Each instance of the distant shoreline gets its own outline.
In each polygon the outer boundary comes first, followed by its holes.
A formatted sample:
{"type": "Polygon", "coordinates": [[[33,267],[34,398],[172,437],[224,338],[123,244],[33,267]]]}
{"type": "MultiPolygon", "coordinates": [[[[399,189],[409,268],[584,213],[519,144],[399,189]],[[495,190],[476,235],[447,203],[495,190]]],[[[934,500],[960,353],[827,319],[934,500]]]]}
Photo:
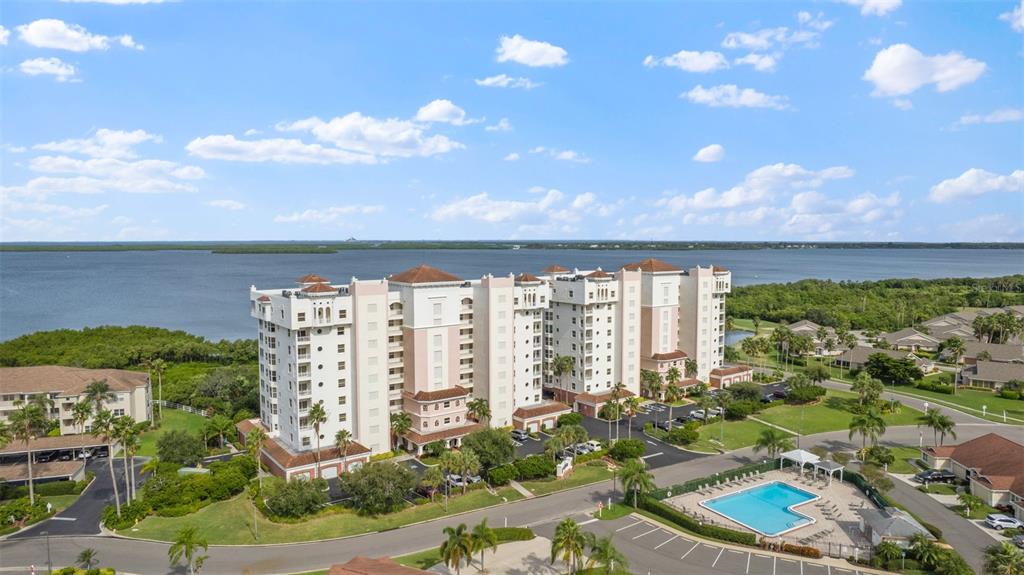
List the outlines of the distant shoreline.
{"type": "Polygon", "coordinates": [[[372,241],[351,240],[324,242],[276,242],[272,241],[206,242],[22,242],[0,243],[0,252],[105,252],[138,251],[205,251],[217,254],[329,254],[353,250],[545,250],[639,251],[749,250],[868,249],[1024,249],[1024,243],[966,242],[935,243],[917,242],[792,242],[783,241],[763,242],[688,241],[526,241],[522,242],[504,241],[372,241]]]}

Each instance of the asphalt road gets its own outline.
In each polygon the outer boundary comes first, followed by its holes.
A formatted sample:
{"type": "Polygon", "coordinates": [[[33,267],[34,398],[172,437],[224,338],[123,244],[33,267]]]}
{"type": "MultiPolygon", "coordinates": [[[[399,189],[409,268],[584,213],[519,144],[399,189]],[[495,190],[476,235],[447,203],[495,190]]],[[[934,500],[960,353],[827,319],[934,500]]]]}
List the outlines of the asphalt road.
{"type": "MultiPolygon", "coordinates": [[[[612,495],[610,482],[598,484],[547,496],[524,500],[493,508],[385,532],[332,541],[286,545],[230,547],[211,547],[204,574],[231,573],[283,573],[309,571],[345,561],[357,554],[373,556],[399,555],[439,545],[442,527],[461,523],[474,524],[487,516],[491,525],[541,525],[570,515],[594,510],[598,501],[607,501],[612,495]]],[[[90,547],[97,550],[101,563],[128,573],[183,573],[166,565],[167,544],[105,537],[76,537],[50,539],[54,565],[68,565],[82,548],[90,547]]],[[[720,472],[760,458],[748,448],[728,454],[702,457],[679,464],[664,466],[653,471],[658,485],[667,485],[720,472]]],[[[35,537],[0,541],[0,567],[17,567],[46,564],[46,541],[42,538],[35,537]]],[[[995,424],[965,424],[958,427],[959,439],[964,441],[995,430],[1016,441],[1024,442],[1024,427],[1011,427],[995,424]]],[[[847,432],[839,431],[804,437],[805,446],[822,445],[830,449],[850,449],[854,447],[847,438],[847,432]]],[[[895,444],[914,444],[919,434],[915,427],[895,427],[886,433],[883,441],[895,444]]],[[[930,500],[920,504],[941,507],[940,503],[930,500]]]]}

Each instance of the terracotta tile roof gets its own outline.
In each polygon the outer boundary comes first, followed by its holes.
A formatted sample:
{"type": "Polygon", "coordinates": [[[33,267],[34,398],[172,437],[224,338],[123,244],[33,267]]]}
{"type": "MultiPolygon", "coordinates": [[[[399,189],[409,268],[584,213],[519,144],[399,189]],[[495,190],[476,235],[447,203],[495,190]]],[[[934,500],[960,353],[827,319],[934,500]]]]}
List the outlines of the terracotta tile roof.
{"type": "Polygon", "coordinates": [[[404,566],[387,557],[383,557],[375,559],[357,555],[345,564],[334,565],[327,571],[327,575],[420,575],[428,572],[413,568],[404,566]]]}
{"type": "Polygon", "coordinates": [[[235,424],[235,427],[238,432],[243,435],[248,435],[248,433],[257,428],[262,428],[266,433],[266,428],[262,424],[259,419],[249,419],[243,420],[235,424]]]}
{"type": "Polygon", "coordinates": [[[329,284],[325,283],[315,283],[302,288],[301,291],[305,293],[339,293],[339,288],[334,287],[329,284]]]}
{"type": "Polygon", "coordinates": [[[977,470],[978,475],[975,479],[997,490],[1008,490],[1024,498],[1024,446],[995,433],[990,433],[955,446],[932,447],[928,451],[940,457],[948,457],[964,467],[977,470]]]}
{"type": "Polygon", "coordinates": [[[550,266],[542,271],[545,273],[566,273],[571,271],[559,265],[555,264],[550,266]]]}
{"type": "Polygon", "coordinates": [[[414,394],[406,391],[403,395],[416,401],[425,402],[429,402],[455,398],[467,396],[470,392],[465,388],[457,385],[449,388],[433,391],[420,391],[414,394]]]}
{"type": "MultiPolygon", "coordinates": [[[[316,464],[316,449],[296,453],[292,452],[273,438],[268,438],[263,449],[263,453],[273,459],[277,464],[286,469],[316,464]]],[[[319,452],[322,464],[332,460],[342,459],[343,455],[340,450],[332,445],[322,446],[319,452]]],[[[350,457],[358,455],[368,455],[370,450],[355,441],[347,446],[345,456],[350,457]]]]}
{"type": "Polygon", "coordinates": [[[717,266],[713,266],[713,273],[725,273],[729,271],[728,269],[723,267],[717,266]]]}
{"type": "Polygon", "coordinates": [[[256,300],[262,302],[267,302],[271,300],[272,299],[268,296],[266,295],[262,295],[256,300]]]}
{"type": "Polygon", "coordinates": [[[531,282],[540,282],[541,280],[535,276],[525,272],[516,276],[515,281],[520,283],[531,282]]]}
{"type": "Polygon", "coordinates": [[[449,439],[465,436],[476,431],[482,430],[485,426],[481,423],[474,423],[458,427],[445,429],[440,431],[424,434],[422,434],[415,430],[411,430],[403,436],[418,445],[424,445],[438,440],[449,439]]]}
{"type": "Polygon", "coordinates": [[[297,279],[296,282],[301,284],[314,283],[329,283],[330,280],[321,276],[317,274],[307,274],[297,279]]]}
{"type": "Polygon", "coordinates": [[[679,383],[679,387],[685,388],[691,386],[700,385],[704,383],[700,380],[696,378],[688,378],[683,380],[679,383]]]}
{"type": "Polygon", "coordinates": [[[653,258],[648,258],[639,262],[631,263],[623,265],[622,268],[629,270],[639,270],[652,273],[659,272],[671,272],[680,271],[680,269],[664,261],[653,258]]]}
{"type": "Polygon", "coordinates": [[[955,450],[957,446],[935,446],[926,448],[926,451],[933,455],[937,457],[941,457],[946,458],[951,456],[955,450]]]}
{"type": "Polygon", "coordinates": [[[738,374],[743,372],[750,371],[750,367],[745,365],[740,365],[724,368],[721,367],[711,370],[711,375],[717,375],[721,376],[738,374]]]}
{"type": "MultiPolygon", "coordinates": [[[[106,441],[92,434],[77,434],[72,435],[49,437],[51,436],[39,437],[29,441],[28,449],[32,451],[44,451],[85,447],[102,446],[107,445],[106,441]]],[[[0,454],[23,453],[27,450],[23,441],[13,440],[7,446],[0,450],[0,454]]]]}
{"type": "Polygon", "coordinates": [[[105,379],[111,390],[117,392],[124,392],[148,385],[148,377],[146,372],[111,369],[90,369],[52,365],[50,366],[35,366],[0,368],[0,388],[5,393],[59,393],[66,396],[82,394],[90,382],[105,379]]]}
{"type": "MultiPolygon", "coordinates": [[[[589,393],[583,393],[576,396],[576,401],[595,405],[602,404],[611,399],[611,389],[597,394],[589,393]]],[[[636,395],[634,393],[628,390],[623,390],[619,397],[619,400],[636,395]]]]}
{"type": "Polygon", "coordinates": [[[409,284],[431,283],[452,282],[459,282],[463,280],[457,276],[424,264],[409,269],[398,274],[393,275],[388,278],[390,282],[404,283],[409,284]]]}
{"type": "MultiPolygon", "coordinates": [[[[36,482],[41,479],[70,477],[75,474],[85,465],[83,461],[55,461],[42,463],[33,463],[33,478],[36,482]]],[[[28,465],[23,463],[0,466],[0,480],[11,481],[28,480],[28,465]]]]}
{"type": "Polygon", "coordinates": [[[673,350],[675,351],[664,353],[660,353],[652,354],[651,358],[657,361],[664,361],[680,359],[688,357],[686,353],[680,350],[673,350]]]}
{"type": "Polygon", "coordinates": [[[612,275],[598,268],[598,269],[584,276],[588,278],[598,279],[609,278],[613,277],[612,275]]]}
{"type": "Polygon", "coordinates": [[[541,405],[525,407],[521,407],[515,410],[513,414],[513,418],[525,419],[557,413],[567,412],[571,412],[571,407],[561,402],[552,401],[541,405]]]}

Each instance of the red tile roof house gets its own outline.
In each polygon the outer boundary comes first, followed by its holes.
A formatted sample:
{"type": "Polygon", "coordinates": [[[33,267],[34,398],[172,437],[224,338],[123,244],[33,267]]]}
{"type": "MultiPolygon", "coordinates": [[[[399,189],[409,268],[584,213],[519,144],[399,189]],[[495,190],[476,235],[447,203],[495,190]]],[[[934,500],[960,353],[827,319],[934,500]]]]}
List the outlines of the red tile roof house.
{"type": "MultiPolygon", "coordinates": [[[[261,453],[261,461],[272,474],[289,481],[296,478],[312,479],[318,476],[327,479],[337,477],[341,473],[354,470],[368,461],[371,451],[357,442],[350,443],[344,456],[333,444],[325,441],[320,450],[319,474],[317,470],[316,449],[295,453],[268,435],[261,453]]],[[[258,418],[241,421],[235,425],[240,442],[244,445],[250,432],[257,428],[263,428],[258,418]]]]}
{"type": "Polygon", "coordinates": [[[749,366],[743,365],[728,367],[722,367],[711,370],[709,377],[709,385],[714,388],[724,389],[734,384],[742,382],[751,382],[753,378],[753,371],[749,366]]]}
{"type": "Polygon", "coordinates": [[[1012,507],[1014,516],[1024,521],[1024,446],[994,433],[990,433],[958,445],[930,447],[922,450],[922,457],[926,464],[935,469],[949,469],[961,479],[969,480],[970,493],[981,498],[990,506],[1008,505],[1012,507]]]}
{"type": "MultiPolygon", "coordinates": [[[[612,391],[610,390],[598,394],[594,394],[589,392],[579,394],[575,396],[574,401],[576,411],[588,417],[596,418],[602,406],[612,398],[612,391]]],[[[628,390],[624,390],[619,396],[620,401],[626,398],[633,396],[634,394],[628,390]]]]}
{"type": "Polygon", "coordinates": [[[552,429],[556,428],[558,416],[572,412],[572,408],[564,403],[554,401],[550,401],[539,405],[517,408],[513,414],[513,428],[532,432],[539,432],[541,428],[552,429]]]}

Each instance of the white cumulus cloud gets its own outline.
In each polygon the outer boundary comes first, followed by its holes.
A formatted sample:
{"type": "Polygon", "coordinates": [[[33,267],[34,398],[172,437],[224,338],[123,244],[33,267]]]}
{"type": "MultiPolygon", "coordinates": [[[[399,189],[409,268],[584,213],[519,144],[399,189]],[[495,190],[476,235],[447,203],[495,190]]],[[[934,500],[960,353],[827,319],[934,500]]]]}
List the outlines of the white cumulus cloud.
{"type": "Polygon", "coordinates": [[[467,119],[465,110],[446,99],[437,99],[430,102],[419,109],[416,116],[416,120],[424,122],[439,123],[447,123],[458,126],[470,124],[479,122],[480,120],[467,119]]]}
{"type": "Polygon", "coordinates": [[[713,51],[694,51],[682,50],[669,56],[659,58],[649,55],[643,61],[644,66],[649,67],[663,66],[675,68],[689,72],[705,73],[728,68],[728,61],[722,53],[713,51]]]}
{"type": "Polygon", "coordinates": [[[34,149],[47,151],[85,155],[98,158],[117,158],[122,159],[138,157],[134,148],[140,144],[148,142],[158,143],[162,141],[161,136],[152,134],[140,129],[130,131],[106,129],[98,129],[93,135],[86,138],[69,139],[34,145],[34,149]]]}
{"type": "Polygon", "coordinates": [[[699,162],[709,163],[721,161],[725,155],[725,148],[719,144],[712,144],[702,148],[693,156],[692,160],[699,162]]]}
{"type": "Polygon", "coordinates": [[[1,25],[0,26],[0,45],[7,45],[9,40],[10,32],[8,29],[1,25]]]}
{"type": "Polygon", "coordinates": [[[76,71],[75,67],[55,57],[37,58],[26,60],[20,63],[19,68],[21,72],[32,76],[45,75],[52,76],[57,82],[65,82],[70,81],[76,78],[76,71]]]}
{"type": "Polygon", "coordinates": [[[548,148],[544,146],[538,146],[529,150],[529,154],[545,154],[557,160],[568,161],[579,163],[589,163],[590,159],[585,154],[572,150],[563,150],[552,148],[548,148]]]}
{"type": "Polygon", "coordinates": [[[1020,0],[1022,1],[1010,11],[999,15],[1000,20],[1010,23],[1012,29],[1017,32],[1024,32],[1024,0],[1020,0]]]}
{"type": "Polygon", "coordinates": [[[870,68],[863,74],[863,79],[874,84],[873,96],[906,96],[927,85],[934,85],[937,92],[948,92],[974,82],[984,73],[987,67],[984,62],[966,57],[961,53],[953,51],[943,54],[928,56],[907,44],[895,44],[882,50],[877,53],[870,68]]]}
{"type": "Polygon", "coordinates": [[[529,40],[518,34],[512,36],[501,36],[496,52],[498,62],[514,62],[533,67],[554,67],[566,65],[569,61],[567,51],[561,47],[542,41],[529,40]]]}
{"type": "Polygon", "coordinates": [[[255,140],[241,140],[230,134],[197,137],[186,145],[186,150],[191,154],[202,158],[246,162],[272,162],[290,164],[378,164],[376,156],[364,153],[356,153],[318,144],[309,144],[297,139],[287,138],[271,138],[255,140]]]}
{"type": "Polygon", "coordinates": [[[513,88],[532,89],[540,86],[542,83],[536,83],[525,77],[513,77],[506,74],[500,74],[486,78],[473,80],[477,85],[485,87],[506,88],[513,88]]]}
{"type": "Polygon", "coordinates": [[[430,217],[437,221],[445,221],[454,219],[465,218],[473,219],[491,223],[505,222],[518,219],[526,215],[538,215],[543,213],[564,197],[560,190],[552,189],[546,191],[542,197],[534,201],[512,200],[503,200],[491,198],[489,194],[485,192],[440,205],[431,212],[430,217]]]}
{"type": "Polygon", "coordinates": [[[869,15],[884,16],[900,7],[903,0],[842,0],[847,4],[854,6],[859,7],[861,14],[867,16],[869,15]]]}
{"type": "Polygon", "coordinates": [[[501,118],[497,124],[486,126],[485,130],[489,132],[503,132],[512,131],[513,127],[507,118],[501,118]]]}
{"type": "Polygon", "coordinates": [[[237,211],[245,209],[246,205],[243,203],[235,200],[227,199],[220,199],[216,200],[207,201],[208,206],[224,209],[232,211],[237,211]]]}
{"type": "Polygon", "coordinates": [[[1024,170],[1016,170],[1008,175],[999,175],[979,168],[972,168],[967,170],[958,177],[944,180],[932,187],[928,197],[935,202],[941,203],[978,196],[992,192],[1024,192],[1024,170]]]}
{"type": "Polygon", "coordinates": [[[320,224],[333,223],[345,216],[370,215],[384,211],[384,207],[380,205],[347,205],[343,206],[332,206],[322,209],[309,209],[299,212],[277,215],[273,220],[277,223],[313,223],[320,224]]]}
{"type": "Polygon", "coordinates": [[[778,110],[784,110],[789,107],[788,100],[785,96],[769,95],[750,88],[740,88],[733,84],[728,84],[705,88],[701,84],[680,96],[694,103],[706,105],[712,107],[751,108],[766,108],[778,110]]]}
{"type": "Polygon", "coordinates": [[[779,58],[779,54],[763,54],[751,53],[747,55],[734,60],[735,65],[750,65],[756,70],[762,72],[770,72],[775,71],[779,58]]]}
{"type": "Polygon", "coordinates": [[[143,46],[134,42],[131,36],[126,35],[112,38],[108,36],[91,33],[81,26],[50,18],[37,20],[17,27],[21,40],[35,47],[65,50],[76,52],[83,52],[91,50],[107,50],[110,46],[112,41],[117,41],[120,45],[142,51],[143,46]]]}
{"type": "Polygon", "coordinates": [[[502,159],[505,161],[518,161],[520,158],[520,154],[515,152],[513,152],[508,154],[502,159]]]}
{"type": "Polygon", "coordinates": [[[987,114],[970,114],[961,116],[955,125],[958,126],[965,126],[979,124],[994,124],[1014,122],[1018,122],[1024,119],[1024,109],[1018,108],[1003,108],[987,114]]]}

